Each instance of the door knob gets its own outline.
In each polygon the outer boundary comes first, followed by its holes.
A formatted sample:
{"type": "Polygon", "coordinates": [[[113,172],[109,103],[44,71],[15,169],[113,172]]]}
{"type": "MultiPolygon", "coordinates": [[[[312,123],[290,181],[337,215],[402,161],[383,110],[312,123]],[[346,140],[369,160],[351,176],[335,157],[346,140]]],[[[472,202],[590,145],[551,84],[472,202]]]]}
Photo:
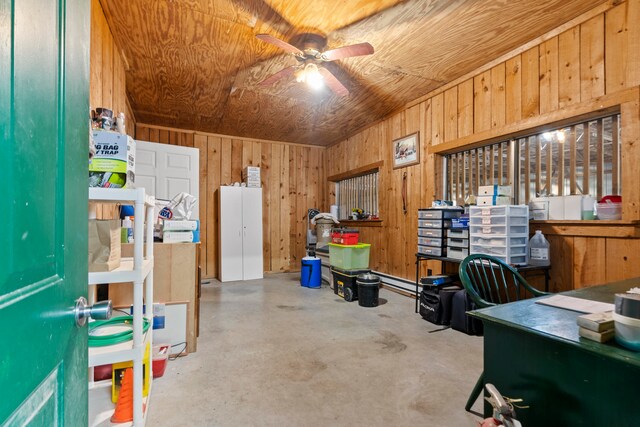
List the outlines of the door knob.
{"type": "Polygon", "coordinates": [[[112,304],[111,300],[101,301],[96,303],[92,306],[89,306],[85,297],[81,297],[76,300],[75,315],[76,325],[80,327],[84,326],[89,318],[96,320],[107,320],[111,318],[112,312],[112,304]]]}

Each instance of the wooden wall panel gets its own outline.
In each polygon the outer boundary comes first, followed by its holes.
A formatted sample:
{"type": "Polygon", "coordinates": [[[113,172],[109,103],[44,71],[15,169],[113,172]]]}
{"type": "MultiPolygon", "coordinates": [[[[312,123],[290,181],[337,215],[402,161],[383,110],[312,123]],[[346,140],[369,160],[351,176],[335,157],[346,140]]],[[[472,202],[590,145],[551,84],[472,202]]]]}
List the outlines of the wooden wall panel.
{"type": "MultiPolygon", "coordinates": [[[[574,237],[573,257],[562,257],[570,261],[572,259],[573,263],[574,287],[578,288],[605,283],[606,279],[605,271],[606,247],[604,238],[584,237],[574,237]]],[[[564,252],[564,254],[569,254],[572,252],[564,252]]]]}
{"type": "Polygon", "coordinates": [[[479,132],[487,130],[491,128],[491,71],[487,71],[474,77],[474,131],[479,132]]]}
{"type": "Polygon", "coordinates": [[[580,101],[580,27],[575,27],[560,34],[558,38],[558,107],[561,108],[574,104],[580,101]]]}
{"type": "Polygon", "coordinates": [[[306,213],[308,208],[316,208],[326,211],[328,207],[324,200],[322,186],[325,182],[320,177],[324,162],[324,148],[274,142],[234,138],[217,135],[210,135],[175,129],[153,127],[142,124],[136,124],[136,139],[168,144],[194,147],[200,149],[200,195],[201,241],[203,277],[212,278],[218,276],[218,213],[219,209],[218,192],[220,186],[240,181],[243,167],[250,165],[261,167],[261,178],[263,190],[263,248],[265,272],[300,270],[300,259],[305,255],[306,233],[306,213]]]}
{"type": "Polygon", "coordinates": [[[522,118],[524,119],[538,115],[540,111],[539,80],[540,71],[539,68],[539,48],[536,46],[522,53],[521,60],[521,71],[522,75],[521,80],[521,85],[522,118]]]}
{"type": "Polygon", "coordinates": [[[558,109],[559,88],[558,81],[558,38],[555,37],[541,44],[539,51],[539,59],[540,111],[541,115],[558,109]]]}
{"type": "MultiPolygon", "coordinates": [[[[628,48],[627,7],[627,2],[623,2],[618,6],[605,13],[605,53],[606,57],[605,68],[605,92],[609,94],[627,87],[627,66],[628,48]]],[[[636,22],[631,24],[636,26],[640,23],[636,22]]]]}
{"type": "MultiPolygon", "coordinates": [[[[418,126],[421,137],[420,166],[392,170],[390,141],[407,133],[413,128],[414,112],[407,109],[395,113],[387,119],[327,149],[325,156],[325,170],[328,175],[343,173],[362,165],[382,160],[380,195],[380,211],[383,227],[361,227],[361,238],[374,244],[371,254],[371,268],[410,280],[414,280],[415,224],[415,206],[425,207],[441,195],[442,181],[440,156],[433,154],[433,147],[466,143],[477,144],[483,134],[495,138],[529,127],[531,122],[543,115],[553,121],[554,114],[577,104],[590,106],[592,112],[600,109],[602,95],[640,85],[640,26],[630,24],[640,21],[640,0],[627,0],[619,3],[613,2],[601,6],[572,26],[566,25],[539,39],[538,45],[531,44],[515,49],[511,57],[487,65],[456,83],[419,98],[418,126]],[[402,213],[401,185],[403,173],[407,173],[409,194],[418,202],[409,201],[408,206],[413,212],[402,213]]],[[[560,291],[640,275],[640,238],[617,239],[571,232],[558,225],[548,234],[553,258],[551,291],[560,291]]],[[[635,184],[640,178],[640,99],[632,102],[625,101],[620,107],[622,118],[623,218],[627,221],[640,220],[640,186],[635,184]]],[[[441,271],[439,262],[432,262],[428,265],[435,272],[441,271]]],[[[531,279],[539,285],[540,277],[531,279]]],[[[324,185],[328,192],[332,191],[330,185],[324,185]]],[[[421,273],[426,273],[426,262],[421,273]]]]}
{"type": "Polygon", "coordinates": [[[505,63],[500,63],[491,69],[491,105],[490,109],[491,115],[491,128],[499,128],[504,126],[506,121],[506,99],[505,95],[506,79],[506,68],[505,63]]]}
{"type": "Polygon", "coordinates": [[[604,15],[601,14],[580,25],[580,63],[581,85],[581,100],[583,101],[595,98],[605,93],[604,64],[604,15]]]}
{"type": "Polygon", "coordinates": [[[458,137],[464,137],[473,134],[474,113],[473,86],[474,82],[472,78],[457,86],[458,94],[458,137]]]}
{"type": "Polygon", "coordinates": [[[506,91],[505,96],[505,106],[506,110],[505,114],[506,124],[510,124],[518,121],[522,119],[522,59],[521,55],[518,55],[505,62],[505,87],[506,91]]]}
{"type": "Polygon", "coordinates": [[[444,141],[450,141],[458,138],[458,95],[457,86],[444,92],[444,112],[445,118],[444,141]]]}
{"type": "Polygon", "coordinates": [[[607,238],[606,241],[606,282],[608,282],[636,277],[640,277],[640,239],[625,239],[607,238]]]}

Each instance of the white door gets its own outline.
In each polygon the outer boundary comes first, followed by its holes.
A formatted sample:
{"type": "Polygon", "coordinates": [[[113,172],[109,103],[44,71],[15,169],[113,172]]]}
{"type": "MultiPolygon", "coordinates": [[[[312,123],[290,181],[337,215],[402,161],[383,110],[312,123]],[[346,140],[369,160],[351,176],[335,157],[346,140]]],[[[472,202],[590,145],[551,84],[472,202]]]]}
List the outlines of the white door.
{"type": "Polygon", "coordinates": [[[144,187],[147,193],[158,199],[172,200],[178,193],[185,192],[198,198],[190,219],[199,219],[199,150],[195,148],[140,141],[136,141],[136,152],[135,169],[136,173],[135,182],[136,187],[144,187]]]}
{"type": "Polygon", "coordinates": [[[263,221],[262,214],[262,188],[242,188],[242,210],[243,232],[243,276],[244,280],[258,279],[263,277],[263,264],[262,225],[263,221]]]}
{"type": "Polygon", "coordinates": [[[220,200],[220,213],[219,217],[220,237],[220,282],[243,280],[243,248],[242,240],[243,228],[242,205],[242,192],[243,188],[223,186],[219,188],[220,200]]]}

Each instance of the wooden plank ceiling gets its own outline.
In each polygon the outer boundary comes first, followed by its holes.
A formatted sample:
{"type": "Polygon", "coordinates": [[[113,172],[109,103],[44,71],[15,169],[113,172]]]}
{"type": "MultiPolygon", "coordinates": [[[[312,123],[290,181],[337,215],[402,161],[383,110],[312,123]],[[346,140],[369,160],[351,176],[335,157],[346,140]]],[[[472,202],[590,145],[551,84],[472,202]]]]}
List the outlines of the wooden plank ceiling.
{"type": "Polygon", "coordinates": [[[577,16],[603,2],[599,0],[406,0],[100,0],[111,30],[125,57],[127,93],[138,122],[244,137],[324,145],[342,140],[417,98],[577,16]],[[375,49],[374,55],[344,59],[327,65],[350,92],[348,96],[338,97],[328,91],[312,92],[292,77],[269,87],[258,86],[266,77],[296,62],[293,56],[256,38],[259,33],[267,33],[293,44],[305,33],[319,34],[327,39],[327,49],[368,41],[375,49]]]}

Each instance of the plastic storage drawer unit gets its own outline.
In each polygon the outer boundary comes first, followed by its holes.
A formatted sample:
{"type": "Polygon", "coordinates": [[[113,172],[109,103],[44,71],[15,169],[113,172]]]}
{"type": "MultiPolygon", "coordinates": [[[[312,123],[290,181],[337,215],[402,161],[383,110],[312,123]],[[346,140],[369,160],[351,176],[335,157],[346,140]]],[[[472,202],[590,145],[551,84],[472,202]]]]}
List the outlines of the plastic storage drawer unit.
{"type": "Polygon", "coordinates": [[[438,208],[426,208],[424,209],[418,209],[418,219],[445,219],[458,218],[462,214],[463,210],[454,208],[444,208],[446,209],[438,208]]]}
{"type": "Polygon", "coordinates": [[[439,238],[443,238],[445,233],[444,229],[440,228],[418,228],[418,236],[421,237],[439,238]]]}
{"type": "Polygon", "coordinates": [[[420,254],[434,256],[442,257],[446,256],[446,251],[447,251],[446,247],[440,247],[426,246],[418,245],[417,248],[417,252],[420,254]]]}

